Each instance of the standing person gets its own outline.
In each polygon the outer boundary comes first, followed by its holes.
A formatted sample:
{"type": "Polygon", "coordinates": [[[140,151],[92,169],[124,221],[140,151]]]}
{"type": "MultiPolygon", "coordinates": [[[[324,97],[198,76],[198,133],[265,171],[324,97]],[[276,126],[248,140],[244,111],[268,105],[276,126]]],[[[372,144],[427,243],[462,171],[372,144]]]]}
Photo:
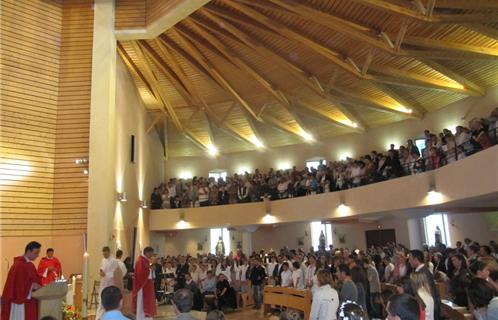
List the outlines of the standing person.
{"type": "Polygon", "coordinates": [[[251,282],[253,293],[253,297],[255,305],[254,309],[260,309],[263,301],[263,288],[264,284],[263,284],[266,274],[265,268],[261,265],[261,261],[258,257],[253,260],[253,265],[249,272],[249,279],[251,282]]]}
{"type": "Polygon", "coordinates": [[[128,285],[124,282],[127,278],[128,269],[126,265],[123,261],[121,261],[123,255],[123,251],[119,249],[116,252],[116,260],[118,264],[118,266],[121,272],[121,274],[123,278],[123,283],[121,283],[115,285],[122,290],[124,290],[127,286],[128,285]]]}
{"type": "Polygon", "coordinates": [[[110,248],[106,246],[102,250],[103,258],[101,262],[100,271],[99,269],[101,280],[100,279],[99,296],[99,303],[96,314],[96,319],[100,319],[106,310],[103,308],[101,300],[102,292],[106,287],[113,286],[115,285],[115,272],[119,267],[117,261],[111,254],[110,248]]]}
{"type": "Polygon", "coordinates": [[[15,257],[14,262],[9,270],[2,295],[1,316],[1,320],[38,320],[38,301],[30,296],[35,291],[41,287],[40,280],[35,266],[33,262],[39,256],[41,244],[33,241],[27,244],[25,251],[23,256],[15,257]]]}
{"type": "Polygon", "coordinates": [[[323,269],[318,271],[317,275],[317,279],[319,287],[314,293],[312,302],[310,315],[309,320],[337,320],[336,316],[339,305],[339,299],[337,291],[333,287],[333,283],[332,274],[327,270],[323,269]]]}
{"type": "Polygon", "coordinates": [[[62,269],[60,261],[54,256],[54,249],[49,247],[46,251],[46,257],[42,258],[38,266],[38,273],[41,279],[42,286],[48,285],[58,279],[62,276],[62,269]]]}
{"type": "Polygon", "coordinates": [[[349,301],[358,302],[358,290],[356,285],[352,280],[350,268],[345,264],[341,264],[339,267],[339,273],[338,277],[342,282],[342,287],[340,293],[341,301],[346,302],[344,301],[349,301]]]}
{"type": "Polygon", "coordinates": [[[154,286],[154,273],[151,267],[152,267],[151,260],[154,254],[154,251],[152,247],[145,247],[142,255],[138,258],[135,265],[134,281],[133,286],[133,307],[137,320],[152,319],[156,314],[156,310],[154,286]]]}
{"type": "Polygon", "coordinates": [[[424,256],[422,251],[416,249],[411,251],[410,250],[409,262],[411,266],[414,271],[423,273],[427,278],[430,289],[434,302],[434,320],[440,320],[440,311],[441,301],[440,297],[439,292],[436,287],[435,281],[433,275],[425,265],[424,260],[424,256]]]}
{"type": "Polygon", "coordinates": [[[434,320],[434,301],[432,297],[431,289],[426,277],[423,273],[417,271],[410,274],[411,285],[414,293],[420,298],[425,306],[424,311],[425,309],[425,320],[434,320]]]}

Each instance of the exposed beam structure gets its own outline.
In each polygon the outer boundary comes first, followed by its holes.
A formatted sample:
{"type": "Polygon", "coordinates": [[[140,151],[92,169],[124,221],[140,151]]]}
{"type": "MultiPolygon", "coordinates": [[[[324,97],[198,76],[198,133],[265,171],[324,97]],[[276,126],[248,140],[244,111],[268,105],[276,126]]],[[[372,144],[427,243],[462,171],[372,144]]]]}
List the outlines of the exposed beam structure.
{"type": "MultiPolygon", "coordinates": [[[[226,122],[218,116],[206,102],[204,98],[199,94],[194,86],[185,74],[181,67],[176,60],[171,54],[163,41],[157,40],[158,47],[166,59],[167,65],[164,64],[165,72],[167,72],[166,68],[170,65],[173,70],[174,76],[170,74],[172,83],[177,83],[176,87],[179,92],[186,96],[185,98],[191,102],[192,104],[197,106],[207,119],[212,121],[221,129],[226,133],[236,136],[236,139],[249,141],[246,135],[242,134],[238,129],[226,122]],[[178,77],[178,80],[174,79],[178,77]]],[[[208,128],[209,131],[212,128],[208,128]]],[[[211,140],[213,144],[215,143],[211,140]]]]}
{"type": "Polygon", "coordinates": [[[204,68],[228,94],[244,107],[253,117],[259,121],[263,121],[257,114],[254,110],[252,106],[243,98],[240,95],[230,83],[223,77],[209,60],[205,57],[202,54],[189,40],[185,38],[173,29],[170,32],[174,33],[179,40],[181,41],[185,48],[197,62],[204,67],[204,68]]]}
{"type": "Polygon", "coordinates": [[[118,53],[129,70],[138,77],[139,81],[145,86],[148,91],[149,94],[155,98],[158,103],[160,103],[158,97],[156,97],[153,89],[142,72],[136,65],[133,61],[129,56],[126,51],[120,43],[117,43],[117,49],[118,53]]]}
{"type": "Polygon", "coordinates": [[[169,117],[179,132],[183,132],[183,127],[172,105],[168,102],[166,91],[165,93],[164,88],[159,85],[157,78],[152,69],[140,46],[137,42],[131,42],[135,53],[142,63],[146,79],[151,86],[154,92],[155,96],[160,98],[160,107],[163,111],[169,115],[169,117]]]}
{"type": "MultiPolygon", "coordinates": [[[[297,16],[300,16],[314,22],[321,24],[334,30],[350,36],[374,48],[377,48],[394,55],[417,58],[421,55],[427,59],[431,58],[431,52],[419,50],[403,49],[401,47],[406,35],[408,28],[408,23],[406,19],[402,22],[399,32],[395,36],[394,44],[388,34],[382,32],[376,36],[374,35],[378,32],[367,26],[362,25],[342,19],[333,15],[290,0],[269,0],[272,2],[292,12],[297,16]],[[384,42],[379,40],[379,36],[386,41],[384,42]]],[[[461,59],[470,55],[475,55],[476,58],[492,58],[494,54],[498,54],[498,50],[494,49],[477,47],[468,46],[451,43],[440,44],[437,40],[431,48],[444,50],[444,52],[435,54],[434,58],[443,59],[451,57],[461,59]]],[[[430,41],[424,42],[428,47],[430,41]]],[[[410,85],[406,81],[403,85],[410,85]]],[[[428,87],[430,89],[430,81],[428,87]]],[[[377,69],[382,71],[382,68],[377,69]]],[[[449,90],[452,90],[450,85],[449,90]]],[[[370,65],[371,61],[367,64],[370,65]]]]}
{"type": "Polygon", "coordinates": [[[480,86],[469,80],[465,77],[455,72],[451,69],[435,61],[431,60],[420,60],[425,64],[442,74],[449,76],[451,78],[456,80],[461,83],[468,88],[476,92],[481,95],[484,95],[486,90],[480,86]]]}
{"type": "Polygon", "coordinates": [[[227,2],[233,7],[241,11],[258,22],[266,27],[261,26],[240,18],[237,19],[222,10],[216,10],[219,14],[226,18],[251,28],[255,28],[262,32],[272,35],[278,34],[285,38],[290,39],[307,46],[314,51],[328,59],[343,70],[357,78],[363,80],[384,82],[385,77],[397,77],[398,81],[393,83],[399,83],[406,86],[419,83],[430,89],[444,89],[457,92],[463,94],[467,94],[466,90],[461,86],[455,85],[454,83],[442,80],[429,78],[422,75],[393,68],[384,68],[384,65],[376,67],[377,72],[383,74],[380,76],[369,74],[363,75],[357,66],[351,58],[334,51],[299,33],[280,23],[275,21],[253,9],[236,2],[227,2]]]}
{"type": "MultiPolygon", "coordinates": [[[[263,43],[253,37],[250,37],[232,25],[227,21],[218,17],[217,15],[217,11],[211,11],[211,9],[202,9],[201,12],[210,19],[219,25],[222,24],[227,31],[234,37],[235,41],[241,41],[246,45],[280,66],[292,75],[294,79],[295,79],[321,97],[334,103],[323,89],[323,86],[317,86],[317,77],[312,77],[309,72],[303,70],[298,66],[290,62],[279,54],[275,52],[263,43]]],[[[356,117],[350,112],[344,113],[351,121],[351,123],[356,123],[358,128],[361,130],[365,128],[362,121],[356,117]]],[[[209,27],[212,31],[219,32],[216,29],[209,27]]],[[[386,107],[381,110],[386,112],[386,107]]],[[[392,111],[396,113],[396,109],[392,111]]],[[[344,107],[341,111],[345,109],[344,107]]]]}
{"type": "MultiPolygon", "coordinates": [[[[408,30],[408,20],[404,19],[402,23],[398,34],[392,34],[376,30],[368,26],[346,20],[330,13],[319,10],[303,4],[294,0],[269,0],[287,10],[286,15],[301,17],[320,24],[351,37],[364,43],[394,55],[412,57],[416,57],[422,55],[428,58],[445,59],[457,58],[462,59],[462,52],[466,57],[483,58],[493,58],[494,55],[489,55],[484,47],[484,52],[469,48],[467,50],[453,43],[448,43],[448,45],[436,44],[431,48],[438,49],[444,49],[446,54],[427,52],[421,50],[405,49],[401,48],[405,35],[408,30]],[[391,39],[395,39],[394,43],[391,39]]],[[[269,10],[276,10],[268,6],[264,6],[269,10]]],[[[249,0],[242,0],[245,4],[249,0]]],[[[428,42],[425,47],[429,47],[428,42]]]]}
{"type": "Polygon", "coordinates": [[[307,141],[304,134],[307,133],[302,129],[298,129],[285,123],[277,118],[267,114],[263,115],[265,122],[276,128],[297,136],[306,141],[307,141]]]}
{"type": "MultiPolygon", "coordinates": [[[[421,119],[427,113],[467,96],[482,96],[491,87],[497,85],[498,59],[498,2],[494,0],[365,0],[335,1],[333,6],[322,6],[314,0],[201,0],[205,5],[187,14],[176,23],[151,39],[118,40],[117,52],[131,75],[150,117],[145,131],[159,130],[167,157],[188,156],[200,152],[215,156],[221,149],[225,153],[264,149],[302,141],[314,141],[313,133],[324,139],[350,132],[364,132],[371,125],[387,122],[392,123],[407,118],[421,119]],[[168,149],[168,143],[179,148],[168,149]]],[[[128,22],[121,18],[117,24],[121,30],[128,22]]]]}
{"type": "Polygon", "coordinates": [[[155,126],[158,123],[164,118],[165,114],[163,113],[158,113],[154,118],[150,125],[149,126],[146,130],[147,135],[155,126]]]}
{"type": "Polygon", "coordinates": [[[465,27],[470,29],[477,33],[479,33],[493,39],[498,40],[498,29],[489,27],[484,25],[474,24],[464,24],[465,27]]]}
{"type": "MultiPolygon", "coordinates": [[[[351,127],[333,118],[333,116],[322,110],[300,101],[294,101],[294,104],[300,108],[296,108],[296,112],[313,118],[317,118],[323,121],[332,122],[338,127],[347,129],[351,129],[351,127]]],[[[356,131],[363,132],[365,131],[362,129],[356,131]]],[[[333,105],[336,106],[337,104],[333,105]]]]}
{"type": "MultiPolygon", "coordinates": [[[[425,15],[418,11],[384,0],[350,0],[361,4],[375,8],[385,12],[398,15],[423,22],[436,23],[443,23],[447,24],[468,22],[469,23],[482,23],[482,21],[494,22],[498,21],[498,15],[491,13],[477,13],[455,14],[433,14],[430,16],[425,15]]],[[[478,1],[467,1],[467,6],[473,4],[472,7],[467,9],[477,10],[482,9],[496,9],[493,4],[490,8],[489,6],[489,2],[482,1],[476,0],[478,1]]],[[[461,5],[462,0],[458,1],[461,5]]]]}
{"type": "Polygon", "coordinates": [[[488,56],[492,58],[498,59],[498,48],[493,48],[478,46],[469,45],[447,41],[438,39],[439,40],[431,39],[426,37],[408,36],[408,35],[404,37],[404,43],[415,46],[445,50],[457,54],[465,53],[468,54],[474,54],[479,55],[488,56]]]}
{"type": "Polygon", "coordinates": [[[282,94],[275,84],[272,83],[262,75],[249,65],[250,64],[246,61],[230,48],[223,43],[220,40],[204,29],[202,23],[194,19],[188,19],[189,25],[200,35],[210,43],[229,61],[250,76],[256,81],[270,94],[286,108],[288,105],[288,101],[284,98],[282,94]]]}

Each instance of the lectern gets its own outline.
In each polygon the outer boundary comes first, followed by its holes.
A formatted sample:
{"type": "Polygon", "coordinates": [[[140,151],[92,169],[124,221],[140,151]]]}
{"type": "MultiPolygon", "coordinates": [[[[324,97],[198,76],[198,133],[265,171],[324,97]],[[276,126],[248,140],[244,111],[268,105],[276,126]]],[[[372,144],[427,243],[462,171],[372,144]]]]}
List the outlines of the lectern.
{"type": "Polygon", "coordinates": [[[36,298],[39,302],[39,317],[40,319],[45,316],[51,316],[58,320],[63,320],[62,304],[62,300],[66,295],[68,290],[68,286],[66,280],[58,280],[33,292],[32,297],[36,298]]]}

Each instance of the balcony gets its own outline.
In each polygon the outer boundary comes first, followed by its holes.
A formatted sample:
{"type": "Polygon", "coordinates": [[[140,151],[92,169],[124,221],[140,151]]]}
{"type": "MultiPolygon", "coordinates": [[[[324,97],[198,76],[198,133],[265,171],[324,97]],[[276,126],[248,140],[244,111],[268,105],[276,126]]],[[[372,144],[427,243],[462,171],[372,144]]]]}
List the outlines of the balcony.
{"type": "Polygon", "coordinates": [[[346,190],[303,197],[273,201],[269,205],[263,202],[195,208],[152,210],[149,217],[150,231],[162,231],[176,229],[188,229],[280,223],[322,220],[350,219],[378,214],[393,213],[409,210],[429,213],[435,210],[445,210],[450,208],[454,210],[481,210],[485,207],[498,207],[498,144],[486,150],[459,161],[435,170],[346,190]],[[429,192],[433,186],[435,192],[429,192]],[[266,214],[271,210],[271,215],[266,214]]]}

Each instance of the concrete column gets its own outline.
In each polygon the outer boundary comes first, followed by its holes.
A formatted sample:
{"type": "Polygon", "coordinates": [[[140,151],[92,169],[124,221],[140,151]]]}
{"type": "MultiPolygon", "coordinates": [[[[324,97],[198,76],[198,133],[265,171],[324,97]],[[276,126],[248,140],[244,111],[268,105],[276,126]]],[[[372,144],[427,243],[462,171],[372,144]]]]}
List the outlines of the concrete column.
{"type": "Polygon", "coordinates": [[[409,218],[407,221],[408,232],[409,238],[409,243],[408,245],[410,249],[422,249],[422,245],[425,241],[424,240],[423,232],[420,218],[409,218]]]}
{"type": "Polygon", "coordinates": [[[114,0],[95,0],[94,9],[94,20],[92,66],[89,153],[88,206],[87,226],[89,262],[89,280],[84,285],[87,292],[83,292],[84,296],[88,296],[88,291],[92,289],[93,281],[99,277],[98,271],[101,259],[101,250],[103,246],[112,246],[113,217],[116,209],[117,197],[117,192],[120,187],[116,180],[115,167],[116,163],[115,140],[115,125],[116,65],[116,40],[114,34],[114,0]]]}
{"type": "Polygon", "coordinates": [[[242,234],[242,252],[246,254],[246,255],[250,255],[251,254],[253,250],[252,241],[252,233],[247,231],[243,231],[242,234]]]}

